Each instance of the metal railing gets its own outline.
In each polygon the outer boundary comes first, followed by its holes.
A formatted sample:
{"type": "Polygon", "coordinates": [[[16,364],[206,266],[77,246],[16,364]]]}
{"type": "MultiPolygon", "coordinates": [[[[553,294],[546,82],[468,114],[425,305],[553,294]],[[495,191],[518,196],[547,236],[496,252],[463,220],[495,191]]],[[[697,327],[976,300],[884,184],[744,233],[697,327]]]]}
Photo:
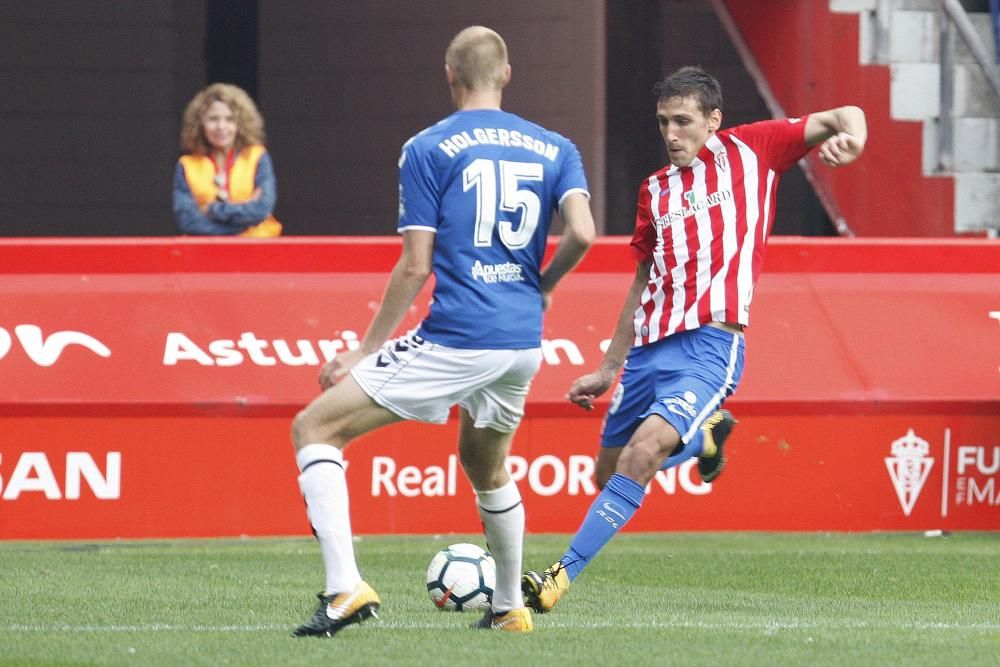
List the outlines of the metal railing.
{"type": "MultiPolygon", "coordinates": [[[[990,0],[990,6],[994,38],[997,48],[996,58],[991,58],[986,47],[982,44],[965,9],[958,0],[938,0],[939,6],[940,51],[939,108],[938,137],[936,171],[941,172],[951,172],[954,165],[955,56],[956,33],[964,41],[992,91],[1000,101],[1000,76],[994,61],[1000,59],[1000,0],[990,0]]],[[[893,0],[876,0],[872,50],[875,62],[886,63],[890,62],[890,35],[894,4],[893,0]]]]}
{"type": "Polygon", "coordinates": [[[874,14],[875,26],[873,37],[873,50],[875,62],[880,63],[888,63],[890,59],[890,44],[891,24],[893,11],[892,0],[877,0],[874,14]]]}
{"type": "Polygon", "coordinates": [[[993,30],[994,44],[996,51],[996,62],[1000,64],[1000,0],[990,0],[991,25],[993,30]]]}
{"type": "Polygon", "coordinates": [[[939,0],[942,16],[948,20],[941,23],[953,23],[994,92],[1000,99],[1000,75],[995,65],[1000,62],[1000,0],[990,0],[991,24],[993,31],[996,53],[991,58],[986,47],[981,44],[974,27],[965,9],[958,0],[939,0]]]}
{"type": "Polygon", "coordinates": [[[954,143],[954,95],[955,31],[962,38],[998,100],[1000,100],[1000,76],[993,58],[989,57],[987,50],[980,42],[968,14],[958,0],[939,0],[940,12],[940,109],[937,154],[937,171],[942,172],[950,172],[953,167],[954,143]]]}

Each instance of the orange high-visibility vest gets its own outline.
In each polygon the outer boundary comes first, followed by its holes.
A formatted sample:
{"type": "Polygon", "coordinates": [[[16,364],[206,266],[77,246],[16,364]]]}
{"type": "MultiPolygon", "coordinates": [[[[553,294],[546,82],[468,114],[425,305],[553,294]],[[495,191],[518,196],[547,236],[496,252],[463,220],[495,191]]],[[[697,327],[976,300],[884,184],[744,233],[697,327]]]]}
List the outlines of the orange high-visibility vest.
{"type": "MultiPolygon", "coordinates": [[[[230,168],[228,176],[228,201],[235,204],[244,203],[250,200],[255,189],[254,182],[257,166],[266,149],[263,145],[249,145],[240,150],[230,168]]],[[[207,155],[185,155],[180,158],[185,174],[186,180],[197,204],[203,209],[216,200],[219,189],[215,182],[216,166],[213,160],[207,155]]],[[[282,225],[272,214],[256,225],[247,228],[238,236],[257,237],[275,237],[281,235],[282,225]]]]}

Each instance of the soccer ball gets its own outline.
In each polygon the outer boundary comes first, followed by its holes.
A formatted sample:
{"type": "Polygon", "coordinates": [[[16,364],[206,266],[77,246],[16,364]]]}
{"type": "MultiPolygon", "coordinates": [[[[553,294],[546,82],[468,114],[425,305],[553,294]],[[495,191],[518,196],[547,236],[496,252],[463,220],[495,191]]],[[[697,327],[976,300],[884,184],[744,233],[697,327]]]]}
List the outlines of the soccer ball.
{"type": "Polygon", "coordinates": [[[466,543],[459,543],[451,545],[440,551],[433,557],[427,569],[426,578],[427,589],[432,601],[438,609],[445,611],[464,611],[485,610],[490,608],[496,580],[495,561],[491,555],[479,546],[466,543]]]}

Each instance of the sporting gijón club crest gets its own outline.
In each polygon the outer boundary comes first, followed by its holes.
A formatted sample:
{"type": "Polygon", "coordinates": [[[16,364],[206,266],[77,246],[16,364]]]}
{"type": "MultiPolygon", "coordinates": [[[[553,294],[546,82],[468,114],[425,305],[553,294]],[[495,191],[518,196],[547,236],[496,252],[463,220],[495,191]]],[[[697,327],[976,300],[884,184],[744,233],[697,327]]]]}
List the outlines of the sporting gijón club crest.
{"type": "Polygon", "coordinates": [[[909,516],[934,464],[934,459],[928,455],[930,447],[928,442],[916,435],[911,427],[906,435],[894,441],[891,445],[892,456],[884,459],[905,516],[909,516]]]}

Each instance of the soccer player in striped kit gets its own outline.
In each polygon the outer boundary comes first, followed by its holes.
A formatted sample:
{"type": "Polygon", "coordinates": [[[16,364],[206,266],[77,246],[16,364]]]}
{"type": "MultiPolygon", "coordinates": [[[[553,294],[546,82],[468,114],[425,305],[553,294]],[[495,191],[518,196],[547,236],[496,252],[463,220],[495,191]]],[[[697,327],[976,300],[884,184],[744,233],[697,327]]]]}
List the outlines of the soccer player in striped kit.
{"type": "Polygon", "coordinates": [[[461,30],[446,50],[445,70],[456,112],[408,140],[399,159],[400,185],[398,229],[402,235],[402,255],[392,272],[381,303],[358,350],[340,354],[324,368],[319,379],[325,391],[295,417],[292,432],[308,516],[320,545],[327,580],[314,615],[294,632],[296,636],[331,636],[343,627],[375,614],[381,598],[361,577],[353,550],[342,450],[357,436],[403,419],[445,424],[452,406],[460,405],[459,452],[463,468],[476,492],[476,502],[497,573],[491,609],[473,627],[511,632],[531,632],[533,620],[522,599],[521,578],[525,514],[519,490],[503,464],[521,419],[529,386],[541,363],[542,315],[556,285],[582,258],[596,236],[585,174],[578,149],[567,138],[501,109],[502,91],[512,76],[506,46],[499,34],[480,25],[461,30]],[[433,271],[436,279],[430,311],[414,333],[388,340],[433,271]],[[558,209],[566,225],[554,257],[542,267],[553,210],[558,209]]]}
{"type": "Polygon", "coordinates": [[[566,398],[589,411],[596,397],[606,392],[624,367],[605,419],[595,474],[602,490],[589,509],[566,554],[542,573],[527,572],[521,581],[527,604],[542,613],[550,610],[567,591],[570,584],[640,507],[648,484],[656,472],[697,456],[702,482],[711,482],[723,467],[722,444],[735,421],[720,405],[737,387],[743,370],[744,348],[743,328],[749,323],[749,309],[774,214],[778,177],[818,145],[820,160],[832,168],[850,164],[861,155],[867,138],[866,117],[859,107],[845,106],[796,118],[768,120],[722,130],[722,89],[714,78],[698,67],[684,67],[656,84],[656,117],[670,163],[650,176],[639,187],[635,232],[629,248],[638,265],[609,347],[598,370],[575,380],[566,398]]]}

